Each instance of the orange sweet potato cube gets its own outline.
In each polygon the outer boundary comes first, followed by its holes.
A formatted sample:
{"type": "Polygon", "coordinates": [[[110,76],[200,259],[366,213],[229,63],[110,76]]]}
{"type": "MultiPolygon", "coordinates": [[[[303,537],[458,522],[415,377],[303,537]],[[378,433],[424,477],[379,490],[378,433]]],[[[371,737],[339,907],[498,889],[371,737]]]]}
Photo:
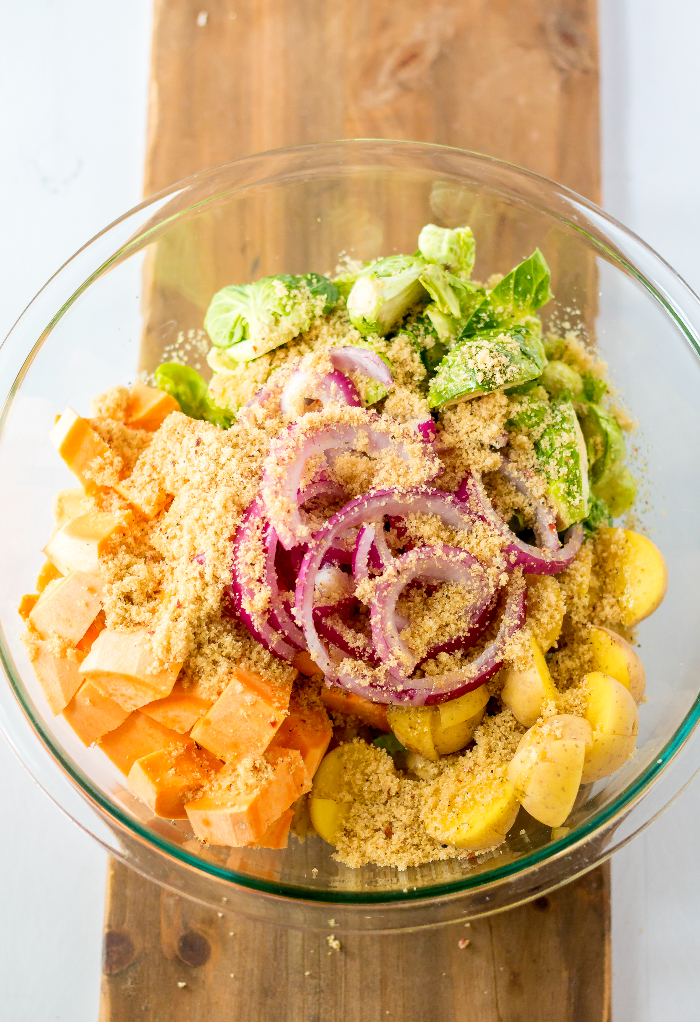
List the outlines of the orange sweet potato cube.
{"type": "Polygon", "coordinates": [[[74,570],[97,574],[99,570],[99,560],[110,538],[116,533],[124,531],[128,523],[121,517],[100,511],[90,510],[73,517],[56,532],[44,548],[43,552],[62,574],[66,575],[74,570]]]}
{"type": "Polygon", "coordinates": [[[70,520],[88,510],[88,506],[85,502],[85,492],[82,487],[59,490],[54,497],[53,508],[54,521],[56,530],[60,529],[70,520]]]}
{"type": "Polygon", "coordinates": [[[193,744],[188,738],[168,729],[137,711],[129,715],[122,724],[99,739],[98,745],[121,772],[128,775],[135,761],[154,752],[165,750],[183,750],[188,747],[192,748],[193,744]]]}
{"type": "Polygon", "coordinates": [[[176,399],[161,390],[147,386],[137,380],[131,387],[131,397],[127,405],[125,417],[125,423],[132,428],[136,428],[149,431],[156,431],[171,412],[180,410],[180,406],[176,399]]]}
{"type": "Polygon", "coordinates": [[[248,758],[236,766],[226,765],[204,791],[200,797],[187,803],[185,809],[196,836],[200,839],[211,843],[238,847],[258,841],[268,829],[292,804],[304,792],[310,790],[311,782],[298,750],[272,750],[259,759],[248,758]]]}
{"type": "MultiPolygon", "coordinates": [[[[86,655],[92,647],[96,638],[105,628],[105,614],[101,611],[89,627],[85,634],[74,647],[77,651],[86,655]]],[[[84,655],[81,659],[81,663],[84,659],[84,655]]]]}
{"type": "Polygon", "coordinates": [[[200,689],[197,682],[186,688],[178,681],[169,695],[163,698],[146,704],[140,708],[142,712],[167,727],[180,733],[188,733],[212,705],[213,700],[199,694],[200,689]]]}
{"type": "Polygon", "coordinates": [[[169,695],[182,665],[181,661],[163,669],[152,652],[147,630],[143,628],[130,632],[120,632],[105,628],[97,637],[81,667],[81,674],[92,681],[127,710],[135,710],[146,704],[169,695]]]}
{"type": "Polygon", "coordinates": [[[30,657],[34,671],[45,695],[51,711],[55,715],[60,714],[70,702],[82,683],[82,679],[79,673],[79,664],[77,660],[56,656],[49,651],[47,642],[40,641],[32,645],[30,657]]]}
{"type": "Polygon", "coordinates": [[[28,619],[31,612],[38,601],[39,597],[39,593],[35,593],[31,594],[25,594],[21,597],[18,609],[19,616],[25,621],[28,619]]]}
{"type": "Polygon", "coordinates": [[[90,681],[84,681],[63,711],[63,715],[85,746],[90,746],[109,732],[119,727],[129,717],[129,711],[125,710],[90,681]]]}
{"type": "Polygon", "coordinates": [[[260,839],[253,843],[252,847],[275,849],[283,849],[287,847],[290,828],[292,820],[294,816],[294,809],[290,808],[280,815],[281,816],[270,825],[260,839]]]}
{"type": "Polygon", "coordinates": [[[192,729],[192,737],[197,743],[228,763],[235,763],[246,757],[259,757],[267,748],[286,715],[293,682],[283,683],[236,666],[233,671],[233,677],[219,698],[192,729]]]}
{"type": "Polygon", "coordinates": [[[75,645],[83,636],[101,609],[101,584],[94,575],[78,571],[73,571],[68,575],[57,579],[47,585],[36,604],[29,615],[29,621],[39,635],[46,639],[53,632],[70,645],[75,645]]]}
{"type": "Polygon", "coordinates": [[[309,652],[305,650],[296,653],[293,658],[292,663],[295,668],[302,674],[309,677],[318,674],[323,673],[318,666],[313,660],[309,652]]]}
{"type": "Polygon", "coordinates": [[[324,708],[310,704],[302,697],[293,692],[290,701],[289,713],[274,736],[270,748],[285,748],[299,750],[309,775],[313,777],[325,754],[332,736],[332,725],[324,708]]]}
{"type": "Polygon", "coordinates": [[[62,577],[62,573],[47,559],[38,573],[35,585],[38,593],[41,594],[48,585],[51,582],[62,577]]]}
{"type": "Polygon", "coordinates": [[[84,485],[88,480],[85,471],[95,459],[110,460],[110,448],[92,428],[87,420],[81,417],[69,407],[57,421],[50,435],[50,439],[68,466],[84,485]]]}
{"type": "Polygon", "coordinates": [[[341,712],[349,716],[354,716],[370,726],[379,730],[387,732],[390,730],[387,717],[387,707],[383,704],[375,703],[363,697],[344,690],[338,686],[327,687],[323,686],[321,690],[321,699],[328,710],[341,712]]]}
{"type": "Polygon", "coordinates": [[[192,746],[181,750],[171,749],[157,751],[135,761],[127,777],[129,786],[157,816],[169,819],[186,819],[185,803],[191,800],[200,789],[210,781],[223,764],[204,750],[192,746]]]}

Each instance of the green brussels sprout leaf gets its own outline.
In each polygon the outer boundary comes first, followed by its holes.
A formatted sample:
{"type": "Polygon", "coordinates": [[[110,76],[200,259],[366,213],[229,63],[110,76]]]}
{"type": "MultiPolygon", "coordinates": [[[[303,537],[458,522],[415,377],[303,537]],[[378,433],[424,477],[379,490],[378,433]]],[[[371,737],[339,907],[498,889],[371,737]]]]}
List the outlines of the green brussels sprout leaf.
{"type": "Polygon", "coordinates": [[[204,420],[225,429],[229,428],[233,420],[233,416],[228,410],[216,405],[209,396],[207,383],[195,369],[176,363],[164,363],[159,366],[155,374],[156,387],[166,392],[177,400],[183,413],[193,419],[204,420]]]}

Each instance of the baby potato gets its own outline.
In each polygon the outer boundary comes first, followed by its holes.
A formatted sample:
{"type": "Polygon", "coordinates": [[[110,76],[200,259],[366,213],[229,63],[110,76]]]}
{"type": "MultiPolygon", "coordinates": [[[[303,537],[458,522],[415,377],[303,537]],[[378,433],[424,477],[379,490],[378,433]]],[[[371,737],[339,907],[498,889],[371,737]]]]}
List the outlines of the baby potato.
{"type": "Polygon", "coordinates": [[[635,702],[639,704],[644,695],[646,683],[645,671],[641,661],[632,647],[625,639],[614,632],[602,626],[597,626],[591,629],[590,640],[593,651],[593,662],[594,670],[614,678],[629,690],[635,702]]]}
{"type": "Polygon", "coordinates": [[[343,791],[342,780],[344,768],[342,759],[344,746],[340,746],[325,755],[314,776],[312,790],[308,799],[308,808],[311,821],[317,833],[330,844],[336,846],[338,834],[344,820],[352,806],[352,802],[342,800],[343,791]],[[329,796],[337,792],[339,797],[337,801],[329,796]]]}
{"type": "Polygon", "coordinates": [[[553,716],[534,726],[523,736],[515,756],[508,766],[508,777],[519,801],[530,815],[547,826],[558,827],[562,825],[572,810],[581,781],[586,747],[591,741],[591,726],[584,718],[563,714],[553,716]]]}
{"type": "Polygon", "coordinates": [[[501,691],[501,700],[511,711],[519,723],[527,727],[534,725],[540,715],[543,701],[556,699],[557,693],[544,657],[534,637],[529,636],[530,662],[526,669],[508,668],[505,672],[505,682],[501,691]]]}
{"type": "Polygon", "coordinates": [[[633,627],[654,612],[663,600],[667,589],[668,573],[666,563],[660,551],[649,539],[631,530],[610,528],[601,528],[599,532],[599,541],[606,565],[612,576],[614,588],[621,611],[621,622],[626,627],[633,627]]]}
{"type": "Polygon", "coordinates": [[[482,686],[462,696],[439,705],[430,707],[411,707],[391,706],[387,711],[389,725],[396,738],[411,752],[417,753],[428,760],[437,761],[439,756],[455,752],[467,745],[472,739],[474,727],[481,722],[489,696],[486,686],[482,686]]]}
{"type": "Polygon", "coordinates": [[[491,849],[502,843],[516,819],[519,806],[510,782],[504,777],[496,777],[473,785],[465,784],[446,811],[438,810],[426,814],[423,819],[427,832],[438,841],[473,852],[491,849]]]}
{"type": "Polygon", "coordinates": [[[629,690],[614,678],[599,672],[593,672],[584,677],[583,684],[587,692],[587,707],[585,716],[594,732],[625,737],[637,734],[639,721],[638,710],[629,690]]]}
{"type": "Polygon", "coordinates": [[[607,777],[623,766],[635,749],[636,743],[636,736],[609,735],[593,731],[591,745],[586,747],[581,783],[586,784],[607,777]]]}

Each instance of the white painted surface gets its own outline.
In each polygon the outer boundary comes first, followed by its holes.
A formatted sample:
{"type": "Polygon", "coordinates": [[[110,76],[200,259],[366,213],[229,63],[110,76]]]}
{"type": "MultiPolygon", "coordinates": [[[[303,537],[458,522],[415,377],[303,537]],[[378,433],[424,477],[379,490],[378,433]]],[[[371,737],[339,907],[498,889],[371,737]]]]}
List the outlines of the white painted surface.
{"type": "MultiPolygon", "coordinates": [[[[140,200],[144,157],[150,20],[150,0],[122,0],[116,5],[85,0],[0,0],[0,225],[0,337],[5,333],[49,275],[89,237],[140,200]]],[[[692,0],[600,0],[603,83],[604,189],[606,208],[657,248],[696,289],[700,289],[700,194],[697,183],[700,160],[700,95],[696,49],[700,31],[700,7],[692,0]]],[[[0,1017],[12,1022],[91,1022],[97,1017],[105,858],[100,849],[53,807],[0,740],[0,794],[5,836],[0,845],[0,1017]]],[[[700,880],[695,840],[700,836],[700,785],[696,784],[649,830],[615,857],[613,868],[614,1022],[697,1022],[700,880]]]]}

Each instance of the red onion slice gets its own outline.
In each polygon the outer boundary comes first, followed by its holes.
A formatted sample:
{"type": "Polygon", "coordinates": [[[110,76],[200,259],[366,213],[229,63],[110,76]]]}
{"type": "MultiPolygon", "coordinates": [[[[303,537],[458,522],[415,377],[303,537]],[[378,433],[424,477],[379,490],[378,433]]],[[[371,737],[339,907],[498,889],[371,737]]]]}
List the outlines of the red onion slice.
{"type": "Polygon", "coordinates": [[[540,548],[552,551],[560,549],[561,545],[556,528],[556,516],[553,510],[543,501],[533,496],[525,473],[515,468],[505,456],[498,471],[502,474],[504,478],[529,500],[532,505],[535,516],[534,531],[540,548]]]}
{"type": "Polygon", "coordinates": [[[308,399],[320,401],[324,407],[333,402],[353,406],[361,406],[361,400],[355,384],[346,376],[335,368],[331,373],[321,374],[299,368],[292,373],[283,388],[280,397],[280,409],[287,416],[299,415],[299,406],[303,407],[303,402],[308,399]]]}
{"type": "Polygon", "coordinates": [[[356,580],[363,580],[368,578],[370,569],[379,574],[389,567],[393,561],[393,557],[386,542],[382,525],[367,523],[360,529],[357,538],[352,560],[352,573],[356,580]]]}
{"type": "Polygon", "coordinates": [[[355,598],[333,606],[315,607],[313,612],[314,622],[320,636],[333,647],[352,659],[358,659],[373,666],[377,666],[379,661],[368,639],[360,633],[353,630],[344,620],[346,613],[358,604],[355,598]],[[339,628],[345,625],[342,632],[339,628]]]}
{"type": "Polygon", "coordinates": [[[382,419],[377,413],[357,408],[333,410],[353,416],[345,421],[328,421],[319,413],[310,413],[288,427],[272,442],[264,463],[261,493],[266,512],[283,546],[287,549],[311,538],[311,528],[301,520],[297,498],[305,465],[309,457],[334,449],[363,450],[370,454],[377,454],[388,447],[392,447],[403,460],[420,464],[424,481],[434,477],[442,468],[440,461],[431,449],[412,434],[409,428],[390,420],[382,419]]]}
{"type": "Polygon", "coordinates": [[[329,357],[335,369],[343,371],[354,371],[359,372],[379,382],[388,388],[393,385],[393,377],[389,368],[378,354],[368,349],[354,346],[333,348],[328,351],[329,357]]]}
{"type": "Polygon", "coordinates": [[[484,521],[500,533],[506,541],[504,552],[510,566],[521,566],[525,572],[532,574],[551,575],[561,572],[571,564],[579,551],[583,540],[583,528],[580,523],[571,527],[565,535],[565,544],[558,550],[543,549],[524,542],[517,537],[495,510],[485,490],[480,476],[472,471],[464,478],[457,492],[457,496],[462,500],[484,521]]]}
{"type": "Polygon", "coordinates": [[[471,604],[465,615],[464,627],[469,630],[491,606],[495,590],[494,584],[483,565],[469,553],[458,548],[441,545],[416,548],[396,558],[384,577],[377,584],[372,602],[370,616],[373,640],[380,659],[388,666],[390,674],[403,684],[407,683],[408,677],[416,667],[418,660],[400,636],[396,620],[396,604],[402,592],[414,579],[458,583],[470,591],[471,604]]]}

